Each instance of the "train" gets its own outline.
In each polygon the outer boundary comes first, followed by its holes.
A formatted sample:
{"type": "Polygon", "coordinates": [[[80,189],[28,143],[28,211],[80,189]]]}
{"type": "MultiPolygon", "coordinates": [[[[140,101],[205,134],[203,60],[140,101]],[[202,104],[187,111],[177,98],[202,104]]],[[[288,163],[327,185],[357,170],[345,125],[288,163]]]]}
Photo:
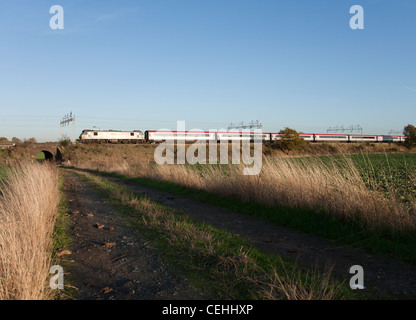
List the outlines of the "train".
{"type": "Polygon", "coordinates": [[[111,130],[91,130],[87,129],[82,131],[80,135],[79,140],[83,143],[140,143],[144,142],[144,133],[140,130],[127,131],[111,130]]]}
{"type": "MultiPolygon", "coordinates": [[[[272,143],[281,139],[282,133],[263,132],[259,133],[240,131],[181,131],[147,130],[144,133],[140,130],[127,131],[111,130],[94,130],[84,129],[80,135],[79,141],[83,143],[153,143],[175,140],[190,142],[199,140],[206,141],[222,141],[247,140],[254,141],[255,138],[260,139],[264,142],[268,142],[272,143]]],[[[298,135],[306,141],[315,142],[377,142],[401,143],[405,141],[406,136],[390,135],[334,134],[302,133],[298,135]]]]}

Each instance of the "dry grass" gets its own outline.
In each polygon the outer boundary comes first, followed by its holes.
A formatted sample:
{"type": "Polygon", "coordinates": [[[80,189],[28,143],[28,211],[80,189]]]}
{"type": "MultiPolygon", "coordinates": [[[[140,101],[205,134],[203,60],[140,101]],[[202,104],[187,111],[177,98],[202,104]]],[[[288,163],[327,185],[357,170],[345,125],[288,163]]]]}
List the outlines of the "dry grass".
{"type": "Polygon", "coordinates": [[[285,269],[283,271],[279,272],[272,266],[271,272],[264,273],[262,281],[258,278],[250,278],[249,280],[260,286],[259,294],[262,299],[271,300],[336,300],[340,298],[342,283],[334,283],[331,278],[332,270],[329,268],[326,272],[321,273],[316,269],[311,270],[310,272],[304,273],[297,269],[296,267],[289,271],[285,269]]]}
{"type": "Polygon", "coordinates": [[[198,168],[194,166],[170,166],[166,165],[160,166],[144,164],[136,165],[125,173],[135,177],[144,177],[157,180],[172,181],[190,188],[198,189],[238,199],[244,201],[253,201],[269,206],[307,207],[328,212],[338,218],[353,220],[373,229],[381,229],[388,228],[395,231],[402,231],[416,228],[415,215],[393,195],[387,200],[381,192],[368,190],[352,160],[344,159],[344,165],[323,163],[320,159],[292,159],[283,157],[275,159],[264,159],[262,173],[257,176],[243,176],[242,167],[236,165],[223,167],[213,166],[198,168]]]}
{"type": "MultiPolygon", "coordinates": [[[[92,166],[100,167],[110,165],[116,167],[121,163],[125,162],[130,163],[150,163],[154,162],[154,152],[158,145],[156,144],[130,145],[116,144],[88,145],[78,144],[75,146],[61,147],[63,153],[64,159],[70,160],[70,163],[77,167],[86,163],[92,166]]],[[[388,143],[371,144],[351,143],[307,143],[304,150],[295,151],[291,151],[289,155],[296,157],[349,154],[391,153],[401,153],[410,152],[403,145],[388,143]]],[[[286,157],[286,153],[278,149],[272,144],[265,144],[263,147],[264,154],[273,157],[286,157]]],[[[228,147],[229,153],[231,153],[231,143],[228,147]]],[[[187,144],[185,149],[187,149],[193,144],[187,144]]],[[[221,148],[218,145],[218,154],[221,148]]]]}
{"type": "Polygon", "coordinates": [[[57,172],[55,167],[47,164],[29,163],[14,167],[8,175],[6,180],[0,183],[0,300],[41,300],[50,298],[52,293],[48,288],[47,280],[51,263],[52,241],[52,234],[59,201],[58,180],[57,172]]]}
{"type": "MultiPolygon", "coordinates": [[[[201,166],[183,165],[155,165],[152,159],[155,146],[143,146],[125,147],[118,146],[109,154],[109,146],[93,147],[88,153],[85,146],[80,147],[84,153],[74,158],[71,164],[79,168],[90,169],[125,174],[134,177],[142,177],[156,180],[171,181],[187,187],[206,191],[245,201],[254,201],[267,206],[282,206],[311,208],[328,212],[338,218],[351,219],[373,229],[387,229],[395,231],[412,230],[416,229],[415,214],[416,208],[414,204],[410,210],[394,194],[387,199],[382,193],[370,190],[365,184],[352,160],[345,157],[342,166],[333,159],[333,163],[323,163],[318,157],[296,158],[295,154],[289,157],[281,154],[263,157],[262,172],[257,176],[244,176],[240,165],[224,165],[220,166],[208,165],[201,166]]],[[[328,148],[328,153],[350,153],[356,149],[374,148],[380,151],[386,151],[390,148],[401,149],[402,145],[376,144],[369,146],[362,144],[326,144],[309,146],[314,152],[323,153],[328,148]]]]}

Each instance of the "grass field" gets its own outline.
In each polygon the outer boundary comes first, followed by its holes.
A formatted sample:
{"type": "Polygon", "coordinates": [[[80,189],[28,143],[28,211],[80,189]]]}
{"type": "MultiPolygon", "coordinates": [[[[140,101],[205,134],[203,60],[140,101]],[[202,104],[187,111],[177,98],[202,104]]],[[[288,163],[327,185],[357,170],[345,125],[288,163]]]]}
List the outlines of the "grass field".
{"type": "MultiPolygon", "coordinates": [[[[405,229],[414,224],[408,212],[415,210],[416,153],[382,153],[340,154],[320,156],[304,156],[288,157],[283,154],[264,156],[261,175],[254,177],[242,176],[242,166],[234,165],[155,165],[153,157],[155,145],[129,146],[118,145],[112,146],[103,145],[93,146],[80,145],[69,151],[70,164],[78,168],[89,169],[123,174],[133,177],[147,178],[159,181],[169,181],[193,189],[223,195],[244,201],[252,201],[267,206],[277,206],[299,207],[326,211],[337,216],[349,219],[360,219],[371,226],[391,224],[392,229],[405,229]]],[[[355,144],[337,146],[343,151],[349,148],[367,148],[364,146],[355,144]]],[[[401,146],[375,145],[380,150],[388,148],[401,148],[401,146]]],[[[320,150],[324,147],[315,145],[320,150]]]]}
{"type": "Polygon", "coordinates": [[[382,190],[387,193],[393,191],[403,200],[408,202],[416,197],[416,183],[415,179],[416,175],[416,153],[409,153],[407,154],[371,154],[364,156],[355,155],[351,156],[362,175],[364,181],[369,188],[374,189],[382,190]]]}
{"type": "MultiPolygon", "coordinates": [[[[347,161],[352,160],[355,167],[358,171],[365,185],[371,190],[382,191],[387,198],[392,194],[401,200],[408,203],[412,203],[416,196],[416,153],[391,153],[389,154],[359,154],[336,156],[338,155],[315,157],[322,161],[325,165],[330,166],[336,165],[342,168],[349,165],[347,161]]],[[[301,158],[302,161],[308,164],[308,158],[301,158]]],[[[299,159],[293,160],[298,161],[299,159]]]]}
{"type": "MultiPolygon", "coordinates": [[[[137,182],[219,206],[308,233],[316,234],[343,244],[355,246],[374,253],[386,255],[416,264],[416,242],[414,235],[416,228],[416,154],[403,152],[395,153],[364,153],[346,154],[342,152],[327,154],[321,151],[329,147],[319,146],[315,153],[288,156],[270,149],[265,149],[261,174],[257,176],[243,176],[241,165],[155,165],[153,156],[156,145],[139,145],[135,146],[115,145],[85,146],[81,145],[63,150],[65,165],[123,175],[124,179],[132,179],[137,182]]],[[[225,236],[223,246],[218,247],[217,258],[225,255],[221,250],[227,248],[233,250],[233,256],[238,256],[238,246],[225,236]]],[[[29,199],[28,195],[35,197],[39,187],[27,184],[24,198],[34,203],[38,200],[29,199]]],[[[153,204],[140,201],[141,205],[136,211],[142,214],[152,213],[153,204]]],[[[124,203],[112,198],[124,210],[136,206],[134,198],[124,203]]],[[[223,236],[219,230],[201,228],[198,232],[223,236]]],[[[0,167],[0,180],[10,172],[10,167],[0,167]]],[[[50,175],[45,173],[45,177],[36,177],[46,187],[50,175]]],[[[162,220],[153,226],[165,228],[171,222],[162,220]]],[[[61,239],[60,230],[46,232],[61,239]]],[[[180,215],[163,211],[165,215],[175,217],[175,221],[180,215]]],[[[102,189],[111,190],[110,185],[100,185],[102,189]]],[[[186,225],[189,221],[180,219],[179,225],[186,225]]],[[[213,250],[213,246],[209,245],[200,250],[213,250]]],[[[119,193],[114,189],[114,194],[106,193],[110,198],[119,193]]],[[[341,146],[347,148],[360,148],[355,146],[341,146]]],[[[180,248],[187,247],[181,242],[180,248]]],[[[39,288],[36,294],[42,293],[39,288]]],[[[247,258],[247,253],[241,253],[247,258]]]]}
{"type": "MultiPolygon", "coordinates": [[[[76,167],[120,174],[151,186],[178,193],[240,212],[257,216],[268,221],[300,230],[316,234],[345,243],[358,243],[368,251],[391,255],[407,261],[416,262],[416,245],[413,235],[416,228],[416,203],[415,199],[416,181],[416,153],[402,152],[401,146],[375,145],[378,151],[398,149],[400,153],[344,153],[347,148],[364,149],[369,146],[353,145],[340,145],[341,151],[331,155],[317,156],[305,154],[289,157],[283,154],[264,155],[262,173],[258,176],[242,176],[242,166],[234,165],[156,165],[152,159],[155,146],[151,145],[137,146],[100,146],[79,146],[71,152],[71,164],[76,167]]],[[[320,150],[329,146],[314,146],[320,150]]]]}

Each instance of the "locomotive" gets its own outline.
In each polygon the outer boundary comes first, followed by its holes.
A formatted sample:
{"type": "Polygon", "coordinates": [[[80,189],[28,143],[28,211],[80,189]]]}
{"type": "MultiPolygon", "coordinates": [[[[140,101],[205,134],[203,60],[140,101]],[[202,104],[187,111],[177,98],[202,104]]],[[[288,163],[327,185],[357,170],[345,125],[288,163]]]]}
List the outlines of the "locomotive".
{"type": "Polygon", "coordinates": [[[129,131],[105,130],[83,130],[79,138],[82,143],[140,143],[144,142],[144,136],[143,132],[139,130],[129,131]]]}

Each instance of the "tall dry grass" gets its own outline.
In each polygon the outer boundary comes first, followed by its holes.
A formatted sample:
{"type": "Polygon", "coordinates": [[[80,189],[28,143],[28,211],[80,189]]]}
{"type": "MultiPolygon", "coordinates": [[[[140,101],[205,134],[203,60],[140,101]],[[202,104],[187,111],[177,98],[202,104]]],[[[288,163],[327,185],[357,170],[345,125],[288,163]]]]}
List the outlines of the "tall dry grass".
{"type": "MultiPolygon", "coordinates": [[[[297,158],[280,155],[279,157],[263,156],[262,173],[257,176],[244,176],[240,165],[224,165],[220,166],[210,165],[195,166],[189,165],[156,165],[150,159],[152,147],[147,147],[146,152],[141,155],[129,156],[125,153],[113,153],[105,156],[93,148],[91,152],[86,152],[81,158],[74,158],[73,165],[79,168],[112,172],[129,175],[133,177],[143,177],[156,180],[171,181],[190,188],[202,190],[238,199],[244,201],[254,201],[267,206],[282,206],[308,208],[325,211],[339,218],[346,219],[351,219],[362,224],[367,228],[376,229],[386,229],[399,232],[410,229],[416,229],[415,213],[416,209],[416,202],[409,208],[404,205],[400,199],[392,193],[388,199],[380,192],[367,188],[357,168],[349,157],[342,158],[342,165],[334,160],[325,163],[318,157],[297,158]]],[[[342,150],[338,150],[337,154],[342,154],[342,150]]],[[[384,149],[390,146],[382,145],[384,149]]],[[[131,152],[130,148],[125,149],[131,152]]]]}
{"type": "Polygon", "coordinates": [[[325,163],[318,158],[294,159],[282,157],[264,160],[261,174],[257,176],[246,176],[242,174],[242,166],[235,165],[221,166],[162,165],[153,165],[144,163],[133,166],[121,173],[158,180],[171,181],[188,187],[226,196],[244,201],[253,201],[268,206],[283,206],[323,210],[338,218],[356,221],[371,229],[387,229],[400,232],[406,230],[416,230],[415,210],[409,210],[394,194],[387,199],[381,192],[370,190],[365,184],[358,170],[351,159],[345,158],[341,164],[334,161],[330,163],[325,163]]]}
{"type": "Polygon", "coordinates": [[[48,164],[26,163],[13,167],[7,175],[6,179],[0,182],[0,300],[43,300],[51,297],[51,292],[48,288],[47,280],[51,263],[52,237],[59,199],[58,178],[56,167],[48,164]]]}

